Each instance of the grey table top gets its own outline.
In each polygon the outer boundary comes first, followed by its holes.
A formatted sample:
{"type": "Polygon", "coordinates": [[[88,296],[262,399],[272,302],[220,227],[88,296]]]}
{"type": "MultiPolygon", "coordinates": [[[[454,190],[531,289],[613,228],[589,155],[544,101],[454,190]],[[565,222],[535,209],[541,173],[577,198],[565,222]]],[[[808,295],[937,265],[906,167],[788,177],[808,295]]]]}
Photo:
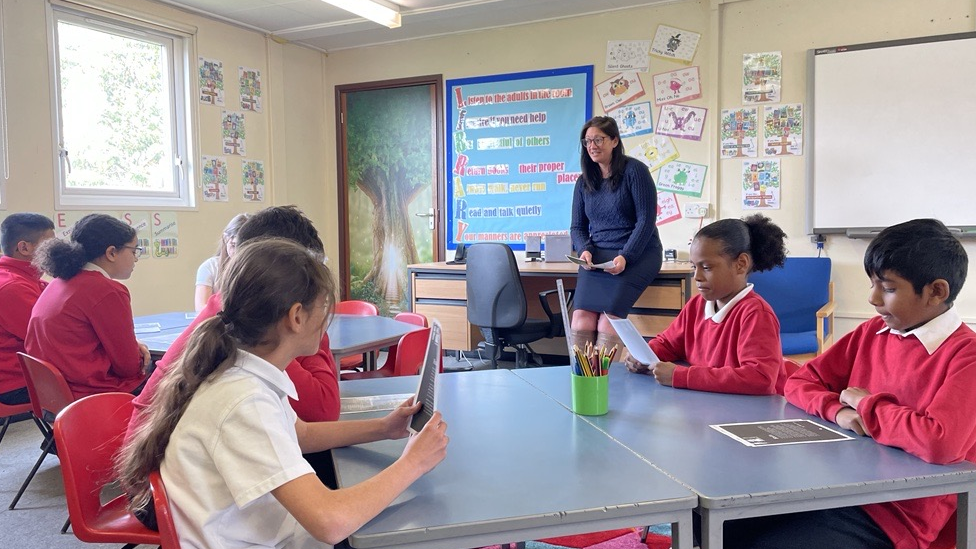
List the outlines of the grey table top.
{"type": "Polygon", "coordinates": [[[327,330],[330,340],[330,348],[336,358],[367,352],[390,346],[397,343],[401,337],[407,333],[420,329],[422,327],[381,316],[364,316],[340,314],[336,314],[327,330]]]}
{"type": "MultiPolygon", "coordinates": [[[[698,503],[693,494],[509,371],[499,370],[440,375],[438,379],[438,408],[444,414],[450,439],[447,459],[411,487],[397,501],[349,539],[353,547],[468,547],[662,522],[678,522],[690,534],[691,509],[698,503]]],[[[333,450],[340,487],[360,482],[392,463],[401,453],[406,441],[386,441],[333,450]]],[[[415,392],[416,376],[341,382],[343,397],[415,392]]],[[[690,548],[690,538],[681,536],[680,543],[690,548]]]]}

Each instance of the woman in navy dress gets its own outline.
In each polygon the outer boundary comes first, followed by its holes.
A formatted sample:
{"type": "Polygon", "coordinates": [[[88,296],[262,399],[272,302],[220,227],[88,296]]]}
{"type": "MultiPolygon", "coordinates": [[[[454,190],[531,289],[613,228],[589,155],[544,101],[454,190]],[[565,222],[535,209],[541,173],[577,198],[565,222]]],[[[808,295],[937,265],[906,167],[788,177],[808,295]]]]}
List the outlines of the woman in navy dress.
{"type": "Polygon", "coordinates": [[[586,122],[581,132],[581,175],[576,183],[573,200],[571,233],[574,247],[587,265],[580,267],[575,297],[572,325],[574,343],[582,347],[587,341],[610,348],[620,342],[608,319],[625,317],[637,299],[658,274],[662,261],[662,246],[656,225],[657,193],[647,165],[625,155],[616,121],[610,117],[597,116],[586,122]],[[592,266],[611,261],[613,265],[601,270],[592,266]]]}

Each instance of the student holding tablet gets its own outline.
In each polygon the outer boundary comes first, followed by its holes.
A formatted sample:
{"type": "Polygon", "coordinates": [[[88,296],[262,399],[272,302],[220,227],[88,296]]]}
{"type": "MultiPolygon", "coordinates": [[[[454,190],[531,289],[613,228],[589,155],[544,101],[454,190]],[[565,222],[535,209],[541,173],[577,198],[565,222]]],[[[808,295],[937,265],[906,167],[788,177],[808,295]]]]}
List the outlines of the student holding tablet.
{"type": "Polygon", "coordinates": [[[235,253],[219,283],[223,311],[201,323],[192,334],[184,354],[163,379],[148,410],[147,420],[119,456],[119,477],[136,513],[150,523],[148,473],[158,468],[167,487],[181,543],[189,547],[265,547],[292,548],[321,547],[321,542],[337,544],[378,514],[417,479],[438,464],[446,456],[446,425],[437,411],[419,434],[410,438],[401,457],[378,475],[355,486],[332,491],[323,484],[301,454],[376,440],[405,438],[411,416],[420,407],[409,400],[383,418],[353,421],[308,423],[298,419],[287,399],[296,391],[284,370],[294,358],[315,353],[335,306],[335,284],[327,267],[301,245],[280,239],[264,239],[245,244],[235,253]]]}
{"type": "Polygon", "coordinates": [[[643,364],[631,357],[624,361],[631,372],[653,375],[661,385],[705,391],[748,394],[780,394],[786,377],[780,375],[783,365],[779,323],[770,306],[754,291],[748,281],[749,272],[769,270],[784,263],[786,252],[784,245],[785,233],[767,218],[759,214],[743,219],[724,219],[706,226],[697,233],[692,243],[690,254],[695,271],[694,278],[700,293],[688,301],[672,324],[648,343],[660,361],[654,364],[643,364]],[[688,362],[688,367],[676,366],[675,361],[688,362]]]}

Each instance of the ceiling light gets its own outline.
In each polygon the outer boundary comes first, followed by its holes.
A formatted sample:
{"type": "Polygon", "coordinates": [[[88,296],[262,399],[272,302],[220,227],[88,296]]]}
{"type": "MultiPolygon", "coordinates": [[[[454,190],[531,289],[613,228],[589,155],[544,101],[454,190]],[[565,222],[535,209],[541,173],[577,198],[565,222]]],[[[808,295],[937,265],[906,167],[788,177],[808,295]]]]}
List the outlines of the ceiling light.
{"type": "Polygon", "coordinates": [[[365,18],[390,28],[399,28],[401,25],[401,18],[398,7],[381,0],[322,0],[327,3],[348,11],[365,18]]]}

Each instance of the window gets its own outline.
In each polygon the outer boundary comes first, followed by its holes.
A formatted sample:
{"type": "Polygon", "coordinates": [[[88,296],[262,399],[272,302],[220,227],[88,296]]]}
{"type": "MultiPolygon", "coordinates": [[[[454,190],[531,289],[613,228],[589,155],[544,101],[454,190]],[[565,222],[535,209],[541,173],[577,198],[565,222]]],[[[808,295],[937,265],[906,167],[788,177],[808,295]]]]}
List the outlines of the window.
{"type": "Polygon", "coordinates": [[[193,205],[191,148],[188,135],[188,56],[191,36],[172,29],[97,9],[65,7],[66,2],[52,0],[54,97],[55,101],[55,155],[59,167],[58,206],[128,206],[185,207],[193,205]]]}

